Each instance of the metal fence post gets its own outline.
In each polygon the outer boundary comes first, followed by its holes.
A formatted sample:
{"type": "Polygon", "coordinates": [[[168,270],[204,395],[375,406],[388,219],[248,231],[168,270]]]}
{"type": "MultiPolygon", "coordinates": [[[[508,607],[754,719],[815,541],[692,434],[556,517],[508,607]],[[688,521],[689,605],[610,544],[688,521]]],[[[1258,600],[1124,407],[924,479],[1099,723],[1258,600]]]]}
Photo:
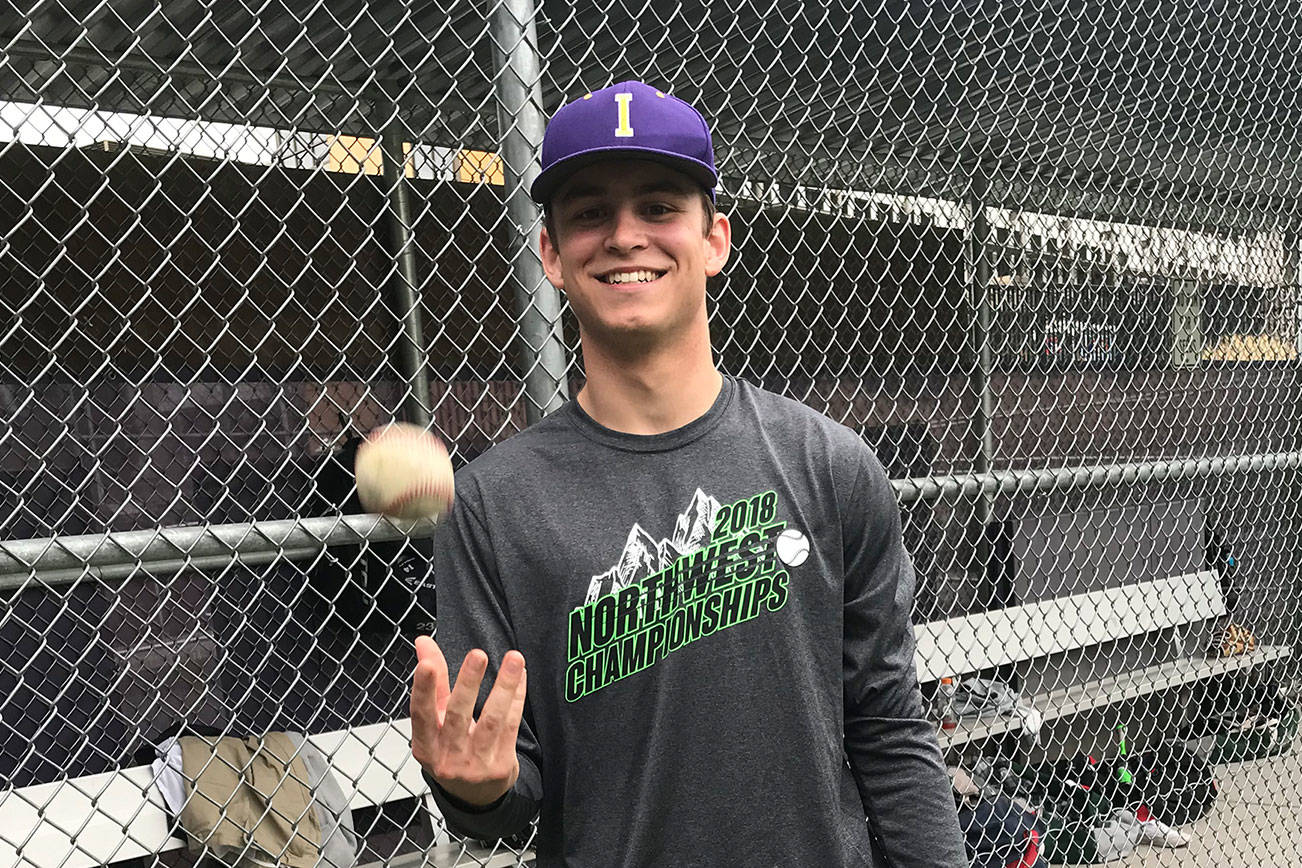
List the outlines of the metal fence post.
{"type": "Polygon", "coordinates": [[[395,108],[381,138],[382,175],[387,203],[386,219],[389,229],[390,246],[396,265],[390,281],[390,295],[399,319],[401,331],[396,348],[396,363],[408,390],[403,403],[403,412],[407,421],[428,428],[431,421],[430,403],[431,396],[425,352],[422,319],[418,301],[418,282],[415,259],[415,241],[410,201],[410,192],[405,169],[404,138],[395,108]]]}
{"type": "Polygon", "coordinates": [[[973,372],[975,390],[979,396],[979,405],[975,420],[978,446],[975,471],[983,474],[993,469],[995,447],[991,422],[994,412],[994,397],[992,389],[993,353],[991,345],[992,317],[989,288],[992,271],[988,249],[990,230],[986,209],[989,187],[984,168],[977,168],[972,180],[972,195],[970,205],[972,218],[972,302],[974,315],[973,347],[975,352],[973,372]]]}
{"type": "Polygon", "coordinates": [[[540,86],[540,63],[534,19],[536,12],[533,0],[500,0],[490,14],[490,21],[505,185],[509,252],[519,326],[518,357],[525,390],[527,420],[531,424],[562,405],[568,397],[566,374],[568,366],[561,326],[561,302],[558,291],[547,281],[532,239],[542,214],[527,192],[540,167],[538,161],[545,125],[540,86]]]}
{"type": "MultiPolygon", "coordinates": [[[[971,338],[972,351],[971,370],[973,388],[979,399],[973,419],[975,441],[974,472],[985,475],[993,470],[995,447],[992,426],[994,399],[992,388],[993,358],[991,346],[992,314],[990,302],[990,288],[991,268],[989,250],[990,227],[986,209],[989,192],[989,181],[985,168],[978,163],[971,178],[969,207],[970,211],[971,310],[973,314],[971,338]]],[[[977,496],[975,516],[979,530],[977,551],[979,568],[984,576],[990,576],[995,550],[993,535],[997,529],[992,526],[993,504],[991,496],[983,491],[977,496]]],[[[1007,604],[1012,591],[999,582],[993,590],[996,598],[1007,604]]]]}

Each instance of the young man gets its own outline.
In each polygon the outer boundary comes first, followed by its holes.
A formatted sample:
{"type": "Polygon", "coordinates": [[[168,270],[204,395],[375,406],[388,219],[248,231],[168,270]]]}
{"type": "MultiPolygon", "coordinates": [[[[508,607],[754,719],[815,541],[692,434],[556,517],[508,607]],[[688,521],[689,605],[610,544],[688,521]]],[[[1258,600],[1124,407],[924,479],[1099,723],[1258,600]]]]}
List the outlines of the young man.
{"type": "Polygon", "coordinates": [[[538,866],[966,866],[949,782],[916,686],[910,616],[914,580],[891,487],[880,463],[855,433],[800,404],[720,374],[712,363],[705,281],[722,270],[730,253],[730,222],[714,208],[715,167],[708,126],[692,106],[636,81],[592,93],[561,108],[546,129],[541,173],[530,191],[547,215],[540,241],[546,275],[566,295],[580,325],[586,382],[574,401],[468,464],[458,475],[456,507],[435,536],[438,640],[419,638],[412,696],[413,749],[454,832],[487,839],[514,834],[539,813],[538,866]],[[452,689],[445,659],[463,660],[452,689]]]}

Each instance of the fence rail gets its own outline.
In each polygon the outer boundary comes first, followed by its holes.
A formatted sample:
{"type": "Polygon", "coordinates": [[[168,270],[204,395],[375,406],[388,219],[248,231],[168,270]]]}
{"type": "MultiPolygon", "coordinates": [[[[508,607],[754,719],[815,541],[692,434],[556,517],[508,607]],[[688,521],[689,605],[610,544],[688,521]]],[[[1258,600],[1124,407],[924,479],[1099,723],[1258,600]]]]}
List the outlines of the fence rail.
{"type": "MultiPolygon", "coordinates": [[[[363,542],[389,542],[432,534],[436,525],[431,521],[403,522],[361,514],[349,516],[149,530],[0,542],[0,589],[20,587],[35,574],[44,585],[64,584],[86,578],[122,578],[141,570],[154,574],[174,573],[184,569],[217,569],[237,561],[249,566],[262,566],[282,558],[291,561],[308,560],[330,546],[356,545],[363,542]]],[[[1034,470],[1011,471],[891,480],[898,500],[903,504],[974,496],[978,494],[1001,495],[1067,489],[1085,489],[1278,470],[1294,470],[1302,466],[1302,453],[1294,452],[1034,470]]]]}
{"type": "Polygon", "coordinates": [[[996,472],[948,476],[933,476],[893,481],[897,497],[903,503],[909,503],[983,494],[1006,495],[1015,493],[1072,489],[1097,489],[1110,486],[1135,485],[1153,482],[1203,479],[1234,474],[1280,470],[1295,470],[1302,466],[1302,453],[1290,452],[1174,460],[1161,460],[1081,467],[996,472]]]}
{"type": "MultiPolygon", "coordinates": [[[[356,545],[365,541],[382,542],[430,535],[435,524],[427,520],[404,522],[364,514],[343,516],[178,528],[166,528],[96,535],[67,536],[44,539],[0,542],[0,587],[10,587],[25,580],[29,573],[50,571],[67,576],[122,576],[105,572],[114,566],[132,569],[145,566],[154,571],[174,571],[181,568],[202,569],[240,560],[249,565],[270,562],[250,560],[259,555],[292,559],[317,554],[329,546],[356,545]]],[[[56,583],[58,579],[42,578],[47,583],[56,583]]]]}

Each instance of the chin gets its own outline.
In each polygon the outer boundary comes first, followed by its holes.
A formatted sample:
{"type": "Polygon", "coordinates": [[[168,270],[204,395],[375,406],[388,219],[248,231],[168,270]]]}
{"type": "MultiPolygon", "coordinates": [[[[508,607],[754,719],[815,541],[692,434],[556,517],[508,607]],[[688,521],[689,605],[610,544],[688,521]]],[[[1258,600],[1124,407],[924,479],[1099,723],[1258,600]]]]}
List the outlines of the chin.
{"type": "Polygon", "coordinates": [[[583,330],[602,343],[613,346],[647,347],[680,337],[692,329],[692,314],[672,306],[640,305],[636,307],[630,305],[623,308],[605,308],[599,312],[589,310],[589,316],[580,318],[583,330]]]}
{"type": "Polygon", "coordinates": [[[642,322],[618,322],[611,325],[604,330],[612,336],[625,338],[631,340],[644,340],[653,339],[669,331],[661,324],[642,322]]]}
{"type": "Polygon", "coordinates": [[[619,343],[635,346],[653,344],[669,331],[665,324],[651,321],[624,319],[626,320],[604,321],[593,331],[595,336],[606,342],[619,343]]]}

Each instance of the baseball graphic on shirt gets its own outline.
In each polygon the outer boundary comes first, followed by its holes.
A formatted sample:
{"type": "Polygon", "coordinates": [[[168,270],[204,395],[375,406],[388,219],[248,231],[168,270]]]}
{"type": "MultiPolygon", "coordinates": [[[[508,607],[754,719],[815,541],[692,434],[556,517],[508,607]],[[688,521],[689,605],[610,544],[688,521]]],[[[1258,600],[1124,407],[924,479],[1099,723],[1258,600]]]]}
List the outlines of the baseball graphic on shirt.
{"type": "Polygon", "coordinates": [[[787,566],[796,567],[804,563],[809,554],[810,548],[808,540],[800,531],[793,529],[786,529],[778,536],[775,543],[777,557],[787,566]]]}
{"type": "Polygon", "coordinates": [[[372,432],[358,448],[355,460],[355,473],[357,490],[362,507],[367,511],[407,520],[426,518],[437,519],[451,509],[453,497],[453,470],[447,450],[439,438],[420,427],[404,423],[393,423],[372,432]]]}

